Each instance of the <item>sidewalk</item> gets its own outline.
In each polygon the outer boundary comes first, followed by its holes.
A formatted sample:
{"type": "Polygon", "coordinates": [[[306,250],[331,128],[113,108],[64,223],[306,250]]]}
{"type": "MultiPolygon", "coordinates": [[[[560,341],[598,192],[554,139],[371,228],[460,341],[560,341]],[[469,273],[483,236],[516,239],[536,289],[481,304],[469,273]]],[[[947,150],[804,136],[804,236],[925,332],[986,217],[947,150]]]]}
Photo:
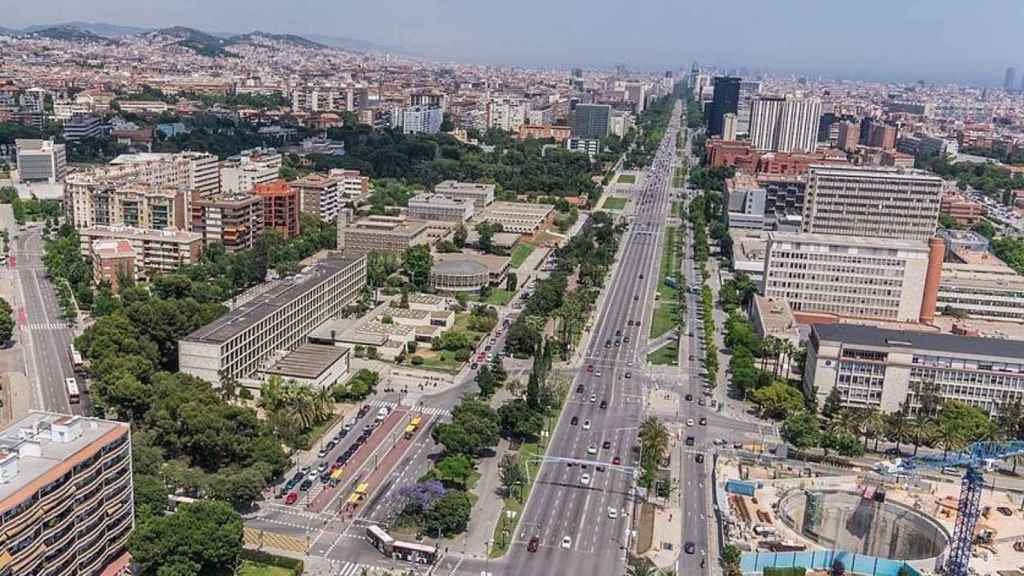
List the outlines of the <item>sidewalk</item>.
{"type": "Polygon", "coordinates": [[[500,470],[499,465],[505,454],[509,453],[509,442],[501,438],[495,450],[495,455],[480,465],[481,476],[472,491],[477,498],[471,513],[468,529],[451,544],[452,550],[461,549],[464,555],[475,558],[483,559],[488,556],[490,542],[494,533],[494,529],[504,507],[504,503],[501,491],[500,470]]]}
{"type": "MultiPolygon", "coordinates": [[[[658,568],[668,568],[674,566],[680,555],[679,542],[679,537],[682,533],[682,518],[681,497],[677,494],[668,499],[667,505],[656,498],[654,502],[660,502],[655,509],[654,533],[651,551],[643,555],[652,561],[658,568]]],[[[671,467],[670,480],[677,487],[681,481],[681,470],[683,454],[682,448],[683,444],[676,442],[671,453],[671,462],[678,464],[671,467]]]]}

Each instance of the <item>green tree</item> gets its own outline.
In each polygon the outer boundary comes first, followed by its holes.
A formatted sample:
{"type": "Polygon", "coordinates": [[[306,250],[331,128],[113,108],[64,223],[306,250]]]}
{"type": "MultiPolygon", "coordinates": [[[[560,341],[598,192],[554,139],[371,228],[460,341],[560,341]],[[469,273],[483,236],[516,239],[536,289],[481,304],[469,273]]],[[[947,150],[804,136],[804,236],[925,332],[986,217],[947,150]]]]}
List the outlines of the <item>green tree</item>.
{"type": "Polygon", "coordinates": [[[532,440],[539,436],[544,427],[544,417],[536,408],[532,408],[526,400],[517,398],[499,407],[497,413],[500,424],[501,435],[506,438],[524,441],[532,440]]]}
{"type": "Polygon", "coordinates": [[[446,488],[456,488],[460,490],[466,490],[468,482],[474,472],[474,467],[473,462],[470,458],[463,454],[448,454],[437,462],[431,471],[431,476],[444,484],[446,488]]]}
{"type": "Polygon", "coordinates": [[[209,576],[232,573],[237,566],[242,548],[242,521],[238,514],[225,503],[219,502],[200,501],[179,506],[175,513],[167,516],[153,516],[138,524],[129,541],[129,549],[143,576],[209,576]]]}
{"type": "Polygon", "coordinates": [[[436,425],[432,431],[432,438],[437,442],[443,444],[448,453],[459,453],[474,456],[485,449],[496,446],[499,438],[498,415],[485,403],[478,400],[465,398],[453,409],[452,422],[436,425]]]}
{"type": "Polygon", "coordinates": [[[430,273],[432,268],[433,260],[428,246],[423,244],[407,248],[403,254],[402,263],[403,269],[410,282],[419,290],[426,290],[429,286],[430,273]]]}
{"type": "Polygon", "coordinates": [[[423,527],[425,532],[432,535],[438,534],[448,537],[465,531],[468,526],[472,505],[471,501],[465,492],[450,490],[443,496],[436,500],[425,514],[423,527]]]}
{"type": "Polygon", "coordinates": [[[483,398],[490,398],[494,393],[496,387],[497,381],[489,366],[485,365],[478,369],[475,381],[480,391],[480,396],[483,398]]]}
{"type": "Polygon", "coordinates": [[[822,408],[822,416],[827,419],[831,420],[842,408],[841,397],[838,386],[833,386],[826,398],[822,408]]]}
{"type": "Polygon", "coordinates": [[[506,496],[511,497],[516,494],[515,489],[519,486],[525,485],[528,479],[521,463],[515,454],[505,454],[499,464],[500,478],[501,483],[505,491],[506,496]]]}
{"type": "Polygon", "coordinates": [[[752,399],[758,406],[762,415],[769,418],[778,419],[785,418],[787,415],[802,411],[804,406],[804,396],[798,389],[782,382],[776,381],[770,385],[756,390],[752,394],[752,399]]]}
{"type": "Polygon", "coordinates": [[[460,249],[464,247],[466,243],[468,236],[468,232],[464,225],[460,225],[455,231],[452,236],[452,240],[456,247],[460,249]]]}
{"type": "Polygon", "coordinates": [[[13,310],[9,303],[4,299],[0,297],[0,343],[5,343],[11,340],[14,331],[15,323],[13,316],[13,310]]]}
{"type": "Polygon", "coordinates": [[[821,437],[820,424],[816,415],[806,412],[799,412],[786,418],[781,429],[781,434],[783,439],[794,447],[803,449],[815,447],[819,444],[821,437]]]}
{"type": "Polygon", "coordinates": [[[167,508],[169,491],[161,479],[147,474],[134,474],[133,479],[133,492],[136,512],[136,516],[161,515],[167,508]]]}

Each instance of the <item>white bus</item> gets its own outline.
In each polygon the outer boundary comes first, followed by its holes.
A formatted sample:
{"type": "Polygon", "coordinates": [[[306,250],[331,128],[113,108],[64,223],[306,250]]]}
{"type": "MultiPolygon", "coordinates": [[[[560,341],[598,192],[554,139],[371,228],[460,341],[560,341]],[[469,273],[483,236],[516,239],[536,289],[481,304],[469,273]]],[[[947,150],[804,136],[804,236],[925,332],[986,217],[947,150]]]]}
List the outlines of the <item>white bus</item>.
{"type": "Polygon", "coordinates": [[[80,374],[84,371],[85,367],[85,363],[83,358],[80,352],[79,353],[72,343],[70,346],[70,356],[73,369],[76,374],[80,374]]]}
{"type": "Polygon", "coordinates": [[[80,392],[75,378],[66,378],[65,381],[69,404],[78,404],[80,400],[80,392]]]}

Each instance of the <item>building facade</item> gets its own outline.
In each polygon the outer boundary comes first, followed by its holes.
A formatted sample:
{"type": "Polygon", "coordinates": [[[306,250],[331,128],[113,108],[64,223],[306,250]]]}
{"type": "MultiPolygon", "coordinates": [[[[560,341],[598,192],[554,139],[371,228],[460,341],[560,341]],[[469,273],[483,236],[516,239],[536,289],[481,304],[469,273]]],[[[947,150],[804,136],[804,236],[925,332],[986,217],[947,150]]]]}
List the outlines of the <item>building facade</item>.
{"type": "Polygon", "coordinates": [[[316,173],[312,173],[289,184],[299,192],[300,198],[301,211],[316,217],[325,222],[332,222],[336,220],[341,203],[340,182],[335,178],[316,173]]]}
{"type": "Polygon", "coordinates": [[[361,256],[373,251],[400,253],[410,247],[429,242],[427,221],[409,220],[401,217],[371,216],[355,222],[348,221],[345,211],[339,215],[338,226],[337,249],[347,256],[354,257],[361,256]]]}
{"type": "Polygon", "coordinates": [[[912,322],[934,319],[935,297],[945,246],[937,239],[929,245],[921,241],[905,241],[880,238],[865,238],[775,232],[770,234],[766,254],[764,295],[769,298],[786,300],[796,315],[805,317],[830,316],[912,322]]]}
{"type": "Polygon", "coordinates": [[[449,198],[441,194],[420,193],[409,199],[407,207],[409,218],[419,220],[431,220],[457,222],[461,223],[467,221],[473,216],[475,209],[474,204],[471,200],[462,198],[449,198]]]}
{"type": "Polygon", "coordinates": [[[264,200],[260,197],[245,192],[231,195],[226,194],[208,197],[194,201],[192,208],[192,231],[201,235],[206,246],[213,242],[220,242],[229,253],[253,248],[257,240],[262,237],[264,229],[263,208],[264,200]]]}
{"type": "Polygon", "coordinates": [[[710,109],[710,113],[707,119],[708,127],[708,136],[722,136],[724,131],[724,118],[727,113],[738,114],[741,79],[734,77],[714,77],[713,82],[713,94],[710,109]]]}
{"type": "Polygon", "coordinates": [[[930,388],[942,399],[956,400],[978,408],[990,414],[998,413],[1000,406],[1019,400],[1024,396],[1024,342],[1019,341],[888,329],[848,324],[819,325],[813,325],[809,341],[804,380],[805,393],[816,392],[819,403],[823,401],[837,387],[843,406],[876,408],[888,414],[904,408],[912,415],[921,408],[922,391],[930,388]]]}
{"type": "Polygon", "coordinates": [[[52,413],[34,412],[0,431],[0,500],[1,522],[7,543],[0,561],[0,576],[38,575],[100,575],[109,564],[126,562],[127,542],[134,527],[134,510],[130,428],[126,423],[52,413]]]}
{"type": "Polygon", "coordinates": [[[466,199],[472,201],[476,210],[481,210],[493,202],[494,202],[496,186],[492,184],[460,182],[448,180],[440,183],[435,186],[434,192],[450,198],[461,199],[466,199]]]}
{"type": "Polygon", "coordinates": [[[812,166],[808,173],[808,182],[803,211],[802,230],[809,233],[846,235],[914,240],[926,240],[935,234],[943,185],[941,178],[916,170],[828,166],[812,166]]]}
{"type": "Polygon", "coordinates": [[[525,234],[535,234],[553,215],[555,206],[547,204],[533,204],[513,202],[495,202],[481,213],[481,221],[502,225],[502,232],[525,234]]]}
{"type": "Polygon", "coordinates": [[[299,191],[284,180],[276,180],[271,182],[256,185],[253,189],[253,194],[263,200],[263,212],[264,228],[277,230],[285,240],[300,235],[300,196],[299,191]]]}
{"type": "Polygon", "coordinates": [[[443,113],[440,107],[434,107],[423,105],[418,105],[395,110],[392,114],[392,128],[398,129],[407,134],[436,134],[440,131],[443,120],[443,113]]]}
{"type": "Polygon", "coordinates": [[[334,257],[319,262],[300,274],[276,282],[270,288],[211,323],[195,331],[179,341],[179,370],[219,385],[222,377],[244,379],[269,366],[268,361],[279,351],[296,349],[316,326],[339,314],[344,307],[355,301],[366,282],[366,257],[350,258],[334,257]]]}
{"type": "Polygon", "coordinates": [[[66,172],[66,152],[65,145],[56,143],[52,140],[16,139],[15,143],[18,172],[18,178],[20,182],[30,182],[43,181],[51,183],[63,182],[66,172]]]}
{"type": "Polygon", "coordinates": [[[608,135],[610,128],[611,106],[606,104],[577,104],[572,114],[572,135],[577,138],[602,140],[608,135]]]}
{"type": "Polygon", "coordinates": [[[197,263],[202,255],[203,240],[200,234],[178,230],[156,230],[117,226],[95,226],[79,230],[81,255],[89,261],[95,261],[92,254],[93,244],[98,240],[126,240],[133,250],[134,280],[144,280],[156,274],[173,272],[182,266],[197,263]]]}
{"type": "Polygon", "coordinates": [[[751,101],[750,139],[755,149],[763,151],[784,152],[812,152],[816,149],[818,127],[821,116],[822,104],[818,98],[803,98],[790,95],[785,97],[766,96],[755,98],[751,101]]]}

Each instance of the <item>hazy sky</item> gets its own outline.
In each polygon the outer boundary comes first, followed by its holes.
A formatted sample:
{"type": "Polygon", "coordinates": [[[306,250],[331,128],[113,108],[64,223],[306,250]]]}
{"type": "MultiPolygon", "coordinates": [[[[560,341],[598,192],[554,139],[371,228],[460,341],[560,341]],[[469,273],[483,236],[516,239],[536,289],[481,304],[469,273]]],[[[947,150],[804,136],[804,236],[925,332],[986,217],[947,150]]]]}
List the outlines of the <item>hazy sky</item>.
{"type": "Polygon", "coordinates": [[[2,0],[3,25],[11,27],[79,20],[149,27],[184,25],[211,31],[240,32],[258,29],[272,32],[311,33],[349,37],[402,48],[431,58],[504,64],[605,66],[620,63],[643,69],[674,68],[697,60],[704,63],[865,79],[956,80],[998,85],[1007,64],[1024,71],[1024,0],[711,0],[339,0],[49,0],[42,3],[2,0]]]}

